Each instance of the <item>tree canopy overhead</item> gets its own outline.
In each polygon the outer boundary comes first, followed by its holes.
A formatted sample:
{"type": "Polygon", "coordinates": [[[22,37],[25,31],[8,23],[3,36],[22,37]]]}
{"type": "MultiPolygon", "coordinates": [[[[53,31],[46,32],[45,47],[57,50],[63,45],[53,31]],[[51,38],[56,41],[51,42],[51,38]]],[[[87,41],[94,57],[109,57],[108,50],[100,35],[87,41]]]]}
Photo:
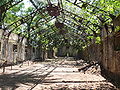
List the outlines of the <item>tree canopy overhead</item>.
{"type": "Polygon", "coordinates": [[[26,3],[25,2],[24,4],[25,0],[2,0],[2,2],[0,2],[0,26],[3,30],[9,34],[8,36],[13,32],[22,36],[26,37],[28,40],[29,44],[35,47],[40,46],[38,45],[43,45],[43,47],[57,47],[61,45],[64,45],[73,46],[76,48],[80,46],[85,46],[91,43],[91,39],[95,39],[97,44],[100,42],[101,35],[101,31],[102,31],[104,27],[107,33],[112,33],[116,31],[117,30],[112,21],[118,16],[120,15],[120,1],[118,0],[28,0],[28,3],[32,3],[29,7],[25,8],[26,3]]]}

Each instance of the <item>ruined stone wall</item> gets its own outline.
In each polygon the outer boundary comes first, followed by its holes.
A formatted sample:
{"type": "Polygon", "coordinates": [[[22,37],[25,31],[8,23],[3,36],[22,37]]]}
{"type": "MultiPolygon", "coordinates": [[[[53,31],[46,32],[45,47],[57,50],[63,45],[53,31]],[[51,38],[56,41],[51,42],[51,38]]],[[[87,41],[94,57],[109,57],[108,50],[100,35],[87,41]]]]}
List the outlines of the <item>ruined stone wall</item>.
{"type": "Polygon", "coordinates": [[[100,61],[101,59],[101,55],[102,57],[101,52],[101,44],[92,44],[90,45],[83,50],[83,59],[89,62],[92,61],[100,61]]]}
{"type": "Polygon", "coordinates": [[[0,52],[0,63],[2,63],[7,60],[9,64],[10,63],[16,63],[17,61],[21,61],[25,60],[25,51],[26,39],[25,38],[21,41],[23,42],[18,42],[18,35],[12,33],[9,37],[8,41],[7,39],[7,44],[6,42],[5,44],[6,40],[2,38],[2,36],[3,30],[0,30],[0,49],[1,47],[0,52]],[[6,46],[5,48],[3,47],[6,46]]]}
{"type": "Polygon", "coordinates": [[[62,46],[58,48],[57,55],[59,57],[65,57],[66,56],[73,57],[77,56],[77,52],[79,51],[71,46],[67,47],[68,46],[62,46]]]}
{"type": "Polygon", "coordinates": [[[103,42],[103,46],[102,44],[103,48],[103,53],[102,56],[103,54],[101,62],[102,74],[103,74],[112,79],[116,81],[119,81],[120,83],[120,32],[117,32],[111,36],[106,37],[102,42],[103,42]]]}
{"type": "Polygon", "coordinates": [[[120,82],[120,33],[119,31],[113,34],[114,35],[110,35],[108,36],[103,38],[101,44],[92,44],[90,45],[83,51],[83,55],[85,60],[92,61],[96,60],[100,62],[102,71],[102,74],[112,79],[120,82]]]}

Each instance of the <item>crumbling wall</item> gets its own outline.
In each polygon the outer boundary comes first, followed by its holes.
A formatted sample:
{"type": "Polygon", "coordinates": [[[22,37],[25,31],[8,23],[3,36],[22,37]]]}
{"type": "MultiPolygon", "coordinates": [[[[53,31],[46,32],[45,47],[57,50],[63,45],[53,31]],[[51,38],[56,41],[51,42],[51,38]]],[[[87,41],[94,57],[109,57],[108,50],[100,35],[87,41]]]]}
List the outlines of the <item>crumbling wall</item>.
{"type": "Polygon", "coordinates": [[[33,56],[32,60],[43,61],[47,58],[46,52],[48,52],[41,47],[43,46],[39,46],[35,48],[33,48],[33,56]]]}
{"type": "MultiPolygon", "coordinates": [[[[118,31],[119,32],[111,33],[113,34],[106,36],[108,37],[103,36],[106,37],[102,39],[103,47],[103,52],[102,50],[103,54],[101,63],[102,74],[108,77],[114,81],[114,80],[120,82],[120,32],[118,31]]],[[[119,28],[120,24],[120,15],[113,20],[113,23],[115,27],[118,26],[119,28]]]]}
{"type": "Polygon", "coordinates": [[[4,63],[2,62],[7,61],[7,63],[12,64],[18,62],[16,61],[21,61],[25,60],[25,46],[26,40],[24,37],[21,43],[18,42],[18,35],[12,33],[10,34],[9,39],[3,38],[2,36],[3,30],[0,30],[0,37],[1,35],[0,40],[0,49],[1,47],[0,52],[0,63],[4,63]]]}
{"type": "Polygon", "coordinates": [[[63,57],[67,56],[72,57],[76,57],[78,52],[78,50],[72,46],[67,47],[69,46],[61,46],[58,48],[57,55],[59,57],[63,57]]]}
{"type": "Polygon", "coordinates": [[[83,59],[89,62],[92,61],[100,61],[101,59],[102,54],[101,53],[101,48],[102,50],[101,44],[92,44],[88,46],[83,50],[83,59]]]}
{"type": "Polygon", "coordinates": [[[111,79],[116,80],[114,81],[119,81],[120,83],[120,48],[119,50],[120,44],[120,32],[116,32],[116,33],[112,35],[107,37],[102,41],[103,43],[103,56],[101,62],[101,64],[102,74],[105,75],[105,76],[110,78],[111,79]]]}
{"type": "Polygon", "coordinates": [[[109,77],[109,78],[120,82],[120,33],[119,31],[115,33],[103,38],[101,44],[92,44],[88,46],[88,47],[84,49],[83,54],[85,60],[92,61],[96,60],[97,61],[100,63],[102,71],[101,71],[104,76],[109,77]]]}

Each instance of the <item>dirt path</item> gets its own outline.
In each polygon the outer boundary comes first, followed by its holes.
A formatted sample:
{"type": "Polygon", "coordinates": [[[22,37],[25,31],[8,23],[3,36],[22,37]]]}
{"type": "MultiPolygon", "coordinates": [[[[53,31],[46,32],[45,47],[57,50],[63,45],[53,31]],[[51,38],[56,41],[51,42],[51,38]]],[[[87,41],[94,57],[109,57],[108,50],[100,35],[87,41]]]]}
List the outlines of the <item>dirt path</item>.
{"type": "MultiPolygon", "coordinates": [[[[81,63],[75,63],[77,62],[75,61],[64,59],[60,59],[59,61],[53,60],[48,60],[47,62],[35,63],[30,62],[30,64],[28,67],[28,62],[25,62],[21,68],[18,66],[13,66],[13,70],[11,70],[9,66],[8,68],[7,66],[5,74],[0,73],[0,89],[3,90],[96,90],[94,89],[101,90],[117,90],[113,85],[100,75],[100,69],[98,66],[97,71],[95,67],[91,67],[85,72],[80,72],[79,73],[78,68],[82,68],[86,63],[82,62],[82,60],[78,61],[76,61],[81,63]]],[[[2,69],[0,69],[0,72],[2,72],[2,69]]]]}

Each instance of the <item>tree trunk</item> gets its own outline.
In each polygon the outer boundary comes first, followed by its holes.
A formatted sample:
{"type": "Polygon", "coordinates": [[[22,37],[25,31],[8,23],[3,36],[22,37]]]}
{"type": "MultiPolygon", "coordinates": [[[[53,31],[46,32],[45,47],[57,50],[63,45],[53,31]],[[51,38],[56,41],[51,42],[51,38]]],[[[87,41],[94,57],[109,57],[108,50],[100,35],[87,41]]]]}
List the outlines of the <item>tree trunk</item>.
{"type": "Polygon", "coordinates": [[[1,7],[0,10],[0,29],[2,29],[3,22],[5,15],[6,12],[5,7],[1,7]],[[4,16],[3,14],[4,12],[4,16]]]}
{"type": "Polygon", "coordinates": [[[54,54],[55,56],[53,48],[49,48],[49,50],[47,52],[47,57],[51,59],[54,58],[55,58],[54,54]]]}
{"type": "Polygon", "coordinates": [[[0,13],[0,29],[2,29],[2,13],[0,13]]]}

